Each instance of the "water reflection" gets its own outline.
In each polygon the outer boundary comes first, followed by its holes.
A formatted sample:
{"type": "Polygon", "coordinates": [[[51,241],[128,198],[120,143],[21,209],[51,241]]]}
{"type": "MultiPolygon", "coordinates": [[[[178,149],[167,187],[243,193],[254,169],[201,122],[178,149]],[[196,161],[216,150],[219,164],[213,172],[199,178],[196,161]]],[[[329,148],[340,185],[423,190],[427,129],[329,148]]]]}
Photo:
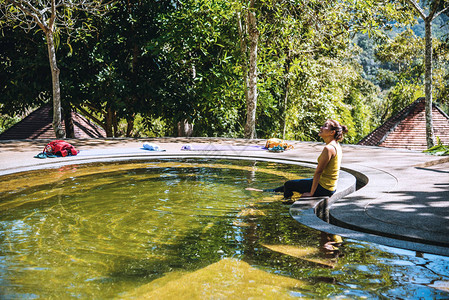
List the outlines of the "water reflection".
{"type": "Polygon", "coordinates": [[[344,254],[340,249],[343,243],[343,240],[341,236],[325,233],[327,232],[320,232],[320,248],[325,257],[334,258],[332,259],[337,259],[344,256],[344,254]]]}

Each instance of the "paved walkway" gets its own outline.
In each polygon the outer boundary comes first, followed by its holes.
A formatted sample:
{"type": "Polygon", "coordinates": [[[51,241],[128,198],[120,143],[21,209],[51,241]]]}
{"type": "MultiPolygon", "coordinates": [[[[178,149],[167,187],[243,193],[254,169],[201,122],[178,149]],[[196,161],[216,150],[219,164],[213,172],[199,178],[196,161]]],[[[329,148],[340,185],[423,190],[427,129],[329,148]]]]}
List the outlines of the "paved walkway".
{"type": "MultiPolygon", "coordinates": [[[[437,157],[411,151],[349,145],[344,145],[343,169],[355,176],[366,185],[335,203],[330,210],[330,215],[333,225],[317,221],[311,214],[295,212],[308,225],[317,229],[351,238],[376,242],[382,244],[418,251],[449,256],[449,157],[437,157]]],[[[157,139],[68,140],[82,152],[78,156],[52,159],[37,159],[32,157],[43,149],[47,141],[0,141],[0,175],[11,174],[16,172],[48,167],[55,167],[76,163],[84,163],[102,160],[113,160],[134,158],[202,156],[244,158],[271,159],[288,162],[297,162],[314,164],[323,146],[323,143],[293,142],[295,149],[280,153],[273,153],[266,151],[256,151],[247,145],[264,145],[264,140],[223,139],[217,138],[161,138],[157,139]],[[142,150],[143,142],[157,143],[166,152],[154,152],[142,150]],[[204,147],[199,151],[181,151],[181,145],[189,144],[196,148],[204,147]]]]}

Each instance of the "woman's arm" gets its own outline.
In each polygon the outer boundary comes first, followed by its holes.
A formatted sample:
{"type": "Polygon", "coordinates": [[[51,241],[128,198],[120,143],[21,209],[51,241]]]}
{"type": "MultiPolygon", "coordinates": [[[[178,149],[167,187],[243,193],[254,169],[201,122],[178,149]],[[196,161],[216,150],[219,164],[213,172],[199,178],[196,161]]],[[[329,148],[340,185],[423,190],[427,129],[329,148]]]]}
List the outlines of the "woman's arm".
{"type": "Polygon", "coordinates": [[[320,179],[322,173],[328,164],[331,158],[336,155],[336,153],[335,148],[329,145],[327,145],[323,150],[320,156],[317,167],[314,174],[313,179],[312,188],[311,186],[311,190],[308,194],[307,192],[302,194],[302,197],[312,197],[314,194],[318,186],[320,179]]]}

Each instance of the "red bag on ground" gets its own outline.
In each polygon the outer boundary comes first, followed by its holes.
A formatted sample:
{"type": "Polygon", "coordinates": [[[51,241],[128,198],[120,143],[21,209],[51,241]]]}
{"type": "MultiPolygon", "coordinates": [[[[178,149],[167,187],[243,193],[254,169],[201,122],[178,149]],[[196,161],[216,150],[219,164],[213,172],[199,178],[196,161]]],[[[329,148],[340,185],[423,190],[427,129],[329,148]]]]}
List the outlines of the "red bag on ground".
{"type": "Polygon", "coordinates": [[[43,153],[48,154],[50,154],[64,157],[69,155],[73,155],[74,156],[78,154],[80,152],[75,149],[75,147],[65,141],[61,140],[54,140],[47,144],[44,149],[43,153]]]}

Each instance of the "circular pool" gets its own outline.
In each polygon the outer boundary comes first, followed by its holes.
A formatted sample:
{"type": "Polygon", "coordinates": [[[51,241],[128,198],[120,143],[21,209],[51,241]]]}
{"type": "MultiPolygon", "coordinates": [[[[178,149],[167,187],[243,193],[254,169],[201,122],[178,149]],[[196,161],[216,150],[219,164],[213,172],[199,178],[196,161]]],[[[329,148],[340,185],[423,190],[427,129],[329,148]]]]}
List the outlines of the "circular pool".
{"type": "Polygon", "coordinates": [[[289,179],[313,176],[313,169],[300,166],[248,160],[161,159],[148,161],[133,161],[72,165],[54,169],[44,169],[2,177],[0,230],[0,282],[2,298],[164,298],[248,298],[252,297],[283,298],[305,297],[310,298],[344,297],[355,298],[413,298],[423,296],[435,298],[448,296],[449,262],[446,258],[427,255],[417,256],[412,252],[347,240],[341,246],[338,237],[330,237],[297,223],[288,215],[288,207],[282,204],[281,195],[248,191],[245,187],[272,188],[289,179]]]}

